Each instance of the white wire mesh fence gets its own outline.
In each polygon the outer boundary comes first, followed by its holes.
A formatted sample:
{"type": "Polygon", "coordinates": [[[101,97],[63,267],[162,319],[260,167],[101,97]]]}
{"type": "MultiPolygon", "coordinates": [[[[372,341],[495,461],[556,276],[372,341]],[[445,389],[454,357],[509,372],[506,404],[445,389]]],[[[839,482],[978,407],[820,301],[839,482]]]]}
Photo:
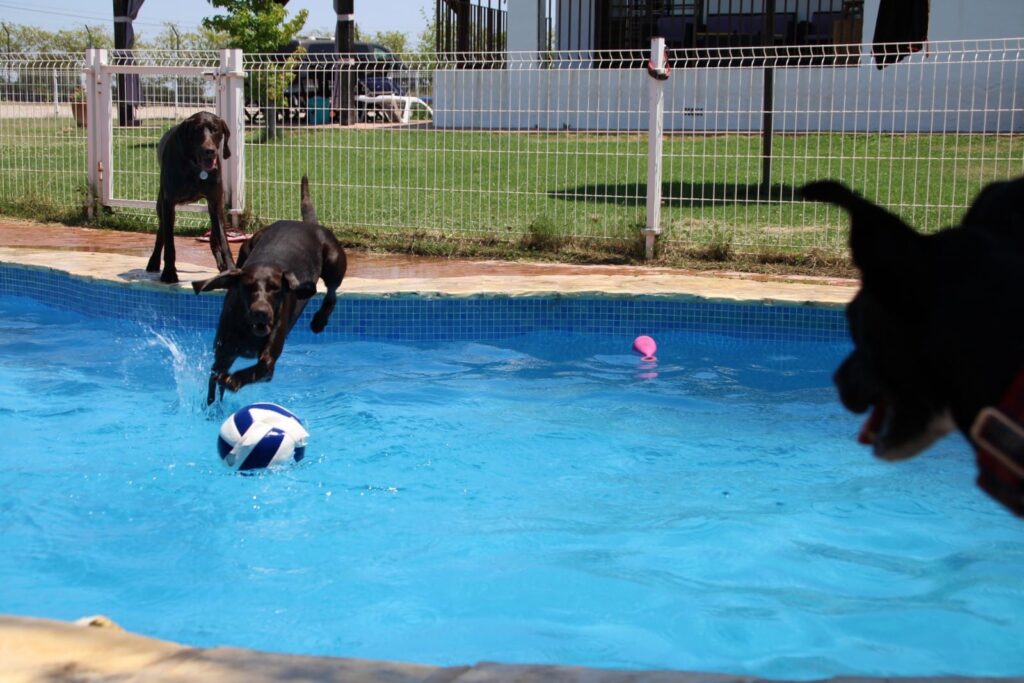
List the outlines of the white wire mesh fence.
{"type": "MultiPolygon", "coordinates": [[[[322,223],[368,234],[499,240],[563,238],[636,239],[647,224],[648,184],[660,184],[660,240],[679,245],[729,245],[740,250],[845,249],[845,219],[833,210],[795,200],[794,191],[807,180],[836,177],[930,231],[954,222],[983,183],[1024,173],[1023,39],[929,43],[927,50],[879,70],[861,46],[672,50],[667,81],[652,78],[647,51],[372,55],[306,54],[244,54],[244,167],[246,211],[254,224],[298,216],[298,178],[307,173],[322,223]],[[650,176],[648,136],[653,101],[664,129],[659,178],[650,176]]],[[[8,59],[0,89],[0,203],[37,192],[75,204],[83,194],[84,130],[75,128],[67,99],[81,77],[81,60],[8,59]],[[58,103],[26,101],[50,93],[56,68],[58,103]],[[42,145],[43,155],[24,151],[42,145]]],[[[215,75],[222,57],[215,52],[134,52],[132,59],[143,68],[137,85],[113,84],[112,196],[136,207],[117,211],[151,225],[158,178],[155,147],[165,129],[197,110],[216,111],[223,84],[215,75]],[[173,74],[187,67],[202,67],[189,75],[173,74]]],[[[180,216],[179,225],[205,226],[205,215],[180,216]]],[[[127,55],[111,54],[110,64],[123,63],[127,55]]]]}
{"type": "MultiPolygon", "coordinates": [[[[620,69],[608,69],[592,58],[586,70],[580,61],[568,61],[562,77],[573,88],[542,101],[536,94],[551,71],[550,60],[503,54],[402,55],[386,60],[344,65],[345,55],[316,55],[321,60],[302,64],[289,91],[303,94],[288,99],[286,112],[277,109],[278,137],[271,137],[264,129],[250,133],[247,151],[248,207],[260,221],[273,217],[298,215],[297,176],[309,174],[321,221],[384,233],[516,239],[534,232],[605,237],[636,236],[635,206],[625,212],[610,205],[606,211],[570,194],[581,180],[612,186],[624,179],[636,187],[644,182],[647,163],[645,133],[636,126],[581,135],[570,126],[553,123],[576,115],[598,96],[585,93],[598,85],[613,94],[630,75],[620,69]],[[330,96],[329,88],[348,74],[355,95],[348,104],[330,96]],[[543,129],[521,118],[545,110],[552,122],[543,129]],[[333,125],[348,115],[353,125],[333,125]]],[[[282,62],[274,55],[246,55],[245,71],[261,81],[272,80],[282,62]]],[[[605,108],[610,118],[643,117],[647,96],[642,92],[605,108]]]]}
{"type": "Polygon", "coordinates": [[[60,54],[6,54],[0,55],[0,205],[20,211],[30,210],[43,204],[73,209],[84,204],[86,192],[85,174],[86,142],[84,91],[81,87],[83,57],[60,54]]]}
{"type": "Polygon", "coordinates": [[[663,238],[690,243],[722,242],[747,248],[782,247],[840,249],[845,246],[844,217],[820,205],[794,202],[796,188],[814,178],[837,178],[900,214],[914,225],[930,231],[956,223],[977,191],[988,181],[1024,174],[1024,67],[1024,39],[928,43],[927,51],[879,69],[871,54],[854,45],[818,47],[813,51],[779,47],[749,67],[736,51],[703,50],[695,57],[730,65],[711,69],[689,68],[674,71],[665,98],[674,104],[666,114],[666,128],[675,131],[666,142],[663,238]],[[762,131],[766,124],[773,132],[768,163],[762,131]],[[840,62],[840,66],[820,65],[822,61],[840,62]]]}

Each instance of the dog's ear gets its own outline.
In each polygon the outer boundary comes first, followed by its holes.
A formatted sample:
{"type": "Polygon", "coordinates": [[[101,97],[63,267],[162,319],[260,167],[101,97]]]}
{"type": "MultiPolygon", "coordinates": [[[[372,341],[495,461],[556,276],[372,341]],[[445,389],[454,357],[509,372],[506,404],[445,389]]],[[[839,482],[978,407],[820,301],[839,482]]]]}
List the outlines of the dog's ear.
{"type": "Polygon", "coordinates": [[[223,158],[227,159],[231,157],[231,151],[229,146],[229,142],[231,135],[231,133],[225,121],[218,118],[217,121],[223,136],[223,147],[224,149],[223,158]]]}
{"type": "Polygon", "coordinates": [[[895,215],[856,194],[836,181],[821,181],[804,186],[800,191],[804,199],[827,202],[845,209],[850,215],[850,244],[853,262],[861,272],[864,288],[872,292],[883,303],[906,309],[919,303],[924,293],[925,281],[930,268],[926,237],[920,234],[895,215]]]}
{"type": "Polygon", "coordinates": [[[283,273],[283,280],[299,300],[303,300],[308,299],[315,295],[316,291],[316,286],[315,282],[300,282],[294,274],[289,271],[283,273]]]}
{"type": "Polygon", "coordinates": [[[242,270],[235,268],[221,273],[214,277],[206,280],[192,282],[192,287],[197,295],[202,292],[218,289],[227,289],[234,285],[242,274],[242,270]]]}

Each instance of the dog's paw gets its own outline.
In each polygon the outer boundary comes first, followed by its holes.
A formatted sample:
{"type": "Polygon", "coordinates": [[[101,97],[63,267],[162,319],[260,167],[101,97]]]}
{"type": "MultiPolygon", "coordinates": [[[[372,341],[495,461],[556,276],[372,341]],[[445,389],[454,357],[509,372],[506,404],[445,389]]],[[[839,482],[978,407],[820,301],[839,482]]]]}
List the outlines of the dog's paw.
{"type": "Polygon", "coordinates": [[[321,333],[326,327],[329,316],[316,313],[312,319],[310,325],[312,332],[317,333],[321,333]]]}
{"type": "Polygon", "coordinates": [[[175,284],[179,282],[179,279],[176,271],[164,271],[160,277],[160,281],[167,284],[175,284]]]}
{"type": "Polygon", "coordinates": [[[242,387],[238,380],[231,375],[224,373],[222,373],[216,376],[216,380],[219,385],[233,392],[236,392],[242,387]]]}

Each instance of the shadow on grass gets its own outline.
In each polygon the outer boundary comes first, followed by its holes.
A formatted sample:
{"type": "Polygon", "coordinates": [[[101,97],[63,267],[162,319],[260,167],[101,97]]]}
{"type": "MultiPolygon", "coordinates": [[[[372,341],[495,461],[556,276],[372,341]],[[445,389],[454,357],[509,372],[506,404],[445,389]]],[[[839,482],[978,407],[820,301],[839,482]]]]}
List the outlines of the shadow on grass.
{"type": "MultiPolygon", "coordinates": [[[[663,206],[697,207],[765,201],[788,202],[799,201],[798,188],[787,184],[773,184],[766,191],[759,185],[749,184],[667,182],[662,185],[663,206]]],[[[549,198],[585,202],[616,204],[622,206],[642,206],[646,203],[647,183],[613,185],[601,184],[581,186],[547,193],[549,198]]]]}

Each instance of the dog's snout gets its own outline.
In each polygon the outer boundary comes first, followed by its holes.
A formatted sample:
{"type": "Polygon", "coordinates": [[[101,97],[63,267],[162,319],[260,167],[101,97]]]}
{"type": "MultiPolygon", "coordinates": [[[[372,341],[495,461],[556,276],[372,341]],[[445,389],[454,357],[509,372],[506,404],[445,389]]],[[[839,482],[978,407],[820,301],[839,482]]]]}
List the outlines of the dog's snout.
{"type": "Polygon", "coordinates": [[[267,336],[270,332],[273,322],[273,312],[262,308],[250,311],[249,319],[252,331],[256,336],[263,337],[267,336]]]}
{"type": "Polygon", "coordinates": [[[870,379],[866,375],[867,371],[860,362],[860,358],[856,351],[844,360],[833,376],[833,381],[838,390],[840,401],[850,411],[857,414],[866,412],[877,398],[870,379]]]}
{"type": "Polygon", "coordinates": [[[268,325],[272,320],[272,310],[266,304],[253,306],[250,310],[250,321],[255,325],[268,325]]]}
{"type": "Polygon", "coordinates": [[[218,153],[217,146],[210,140],[205,140],[198,150],[198,156],[197,160],[202,169],[208,172],[214,171],[218,165],[218,153]]]}

